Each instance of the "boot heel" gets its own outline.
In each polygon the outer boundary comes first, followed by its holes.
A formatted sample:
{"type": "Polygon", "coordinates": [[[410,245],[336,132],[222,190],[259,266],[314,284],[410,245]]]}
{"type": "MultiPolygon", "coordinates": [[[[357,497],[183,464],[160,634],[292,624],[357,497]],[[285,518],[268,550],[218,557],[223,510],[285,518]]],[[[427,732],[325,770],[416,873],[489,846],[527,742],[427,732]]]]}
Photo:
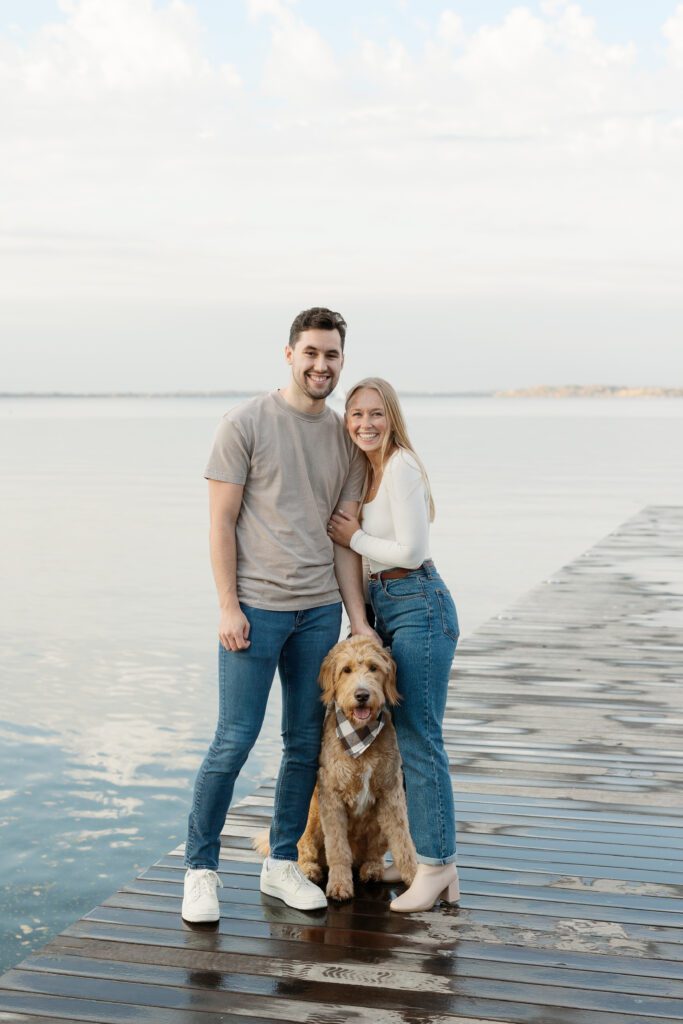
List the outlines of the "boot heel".
{"type": "Polygon", "coordinates": [[[445,902],[452,905],[458,903],[460,899],[460,891],[458,878],[457,878],[447,886],[440,894],[440,899],[445,902]]]}

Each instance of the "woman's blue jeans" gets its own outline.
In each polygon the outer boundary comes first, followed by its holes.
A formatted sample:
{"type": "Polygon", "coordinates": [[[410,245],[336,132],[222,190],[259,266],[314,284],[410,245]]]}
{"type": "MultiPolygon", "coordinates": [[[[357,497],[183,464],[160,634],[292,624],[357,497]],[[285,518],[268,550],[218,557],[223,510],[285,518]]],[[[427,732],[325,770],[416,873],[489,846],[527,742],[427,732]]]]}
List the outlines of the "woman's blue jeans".
{"type": "Polygon", "coordinates": [[[271,686],[277,667],[282,683],[282,734],[284,749],[276,789],[270,837],[271,856],[276,859],[297,860],[297,843],[306,826],[309,804],[316,781],[324,711],[318,679],[321,662],[340,637],[341,602],[301,611],[271,611],[240,605],[250,624],[250,648],[233,652],[219,645],[219,716],[215,736],[196,779],[188,827],[185,860],[187,867],[218,869],[221,834],[237,777],[261,731],[271,686]]]}
{"type": "Polygon", "coordinates": [[[370,599],[375,615],[375,628],[390,649],[397,666],[397,684],[402,701],[392,712],[403,764],[410,831],[416,847],[419,862],[433,865],[444,864],[456,860],[454,805],[448,758],[443,744],[442,725],[446,704],[449,676],[459,634],[456,610],[451,595],[431,562],[426,562],[424,566],[399,579],[370,581],[370,599]]]}

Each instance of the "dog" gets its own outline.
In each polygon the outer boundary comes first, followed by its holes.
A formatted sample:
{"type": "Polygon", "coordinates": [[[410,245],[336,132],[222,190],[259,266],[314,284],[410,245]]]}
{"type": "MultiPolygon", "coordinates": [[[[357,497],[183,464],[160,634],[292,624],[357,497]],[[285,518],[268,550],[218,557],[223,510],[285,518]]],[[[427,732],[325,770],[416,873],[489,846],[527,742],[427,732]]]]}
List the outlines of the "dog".
{"type": "MultiPolygon", "coordinates": [[[[337,902],[353,898],[353,868],[357,868],[361,882],[382,881],[385,854],[389,848],[404,883],[411,884],[417,867],[415,848],[409,832],[400,757],[394,728],[387,705],[396,705],[400,699],[396,686],[396,667],[388,652],[370,637],[354,636],[334,646],[322,662],[319,679],[323,701],[329,708],[323,730],[317,782],[310,805],[306,829],[298,844],[298,866],[316,885],[322,881],[325,866],[329,867],[326,895],[337,902]],[[371,734],[376,733],[365,749],[361,750],[371,734]]],[[[268,854],[267,842],[262,839],[253,843],[261,853],[268,854]]]]}

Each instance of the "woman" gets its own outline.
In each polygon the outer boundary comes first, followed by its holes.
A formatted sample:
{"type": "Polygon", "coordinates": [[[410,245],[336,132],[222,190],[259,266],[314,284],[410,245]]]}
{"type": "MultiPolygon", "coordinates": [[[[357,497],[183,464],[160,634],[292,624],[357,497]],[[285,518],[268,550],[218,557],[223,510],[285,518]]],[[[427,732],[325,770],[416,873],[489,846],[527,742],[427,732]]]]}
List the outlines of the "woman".
{"type": "MultiPolygon", "coordinates": [[[[367,474],[360,521],[339,510],[331,518],[327,531],[334,542],[351,548],[369,560],[369,598],[376,618],[375,627],[396,662],[398,688],[403,700],[393,713],[404,770],[409,821],[418,856],[418,870],[412,886],[390,904],[393,911],[412,912],[431,908],[439,895],[451,903],[459,900],[453,798],[447,757],[441,732],[450,670],[458,638],[458,625],[454,602],[429,557],[429,524],[435,513],[426,472],[411,446],[396,391],[382,378],[366,378],[354,386],[347,396],[345,422],[351,438],[367,457],[367,474]]],[[[387,868],[386,880],[397,880],[387,868]]]]}

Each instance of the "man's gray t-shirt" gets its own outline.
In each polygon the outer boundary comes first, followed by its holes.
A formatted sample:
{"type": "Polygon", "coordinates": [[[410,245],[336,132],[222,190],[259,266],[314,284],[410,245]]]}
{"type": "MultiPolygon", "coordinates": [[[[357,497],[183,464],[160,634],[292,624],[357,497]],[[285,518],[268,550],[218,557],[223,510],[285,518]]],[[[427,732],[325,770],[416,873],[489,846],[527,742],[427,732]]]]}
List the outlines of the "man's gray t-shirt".
{"type": "Polygon", "coordinates": [[[238,598],[243,603],[266,610],[302,610],[340,601],[333,565],[333,545],[327,534],[327,521],[340,500],[359,501],[365,473],[365,459],[349,438],[340,416],[327,406],[319,415],[297,412],[277,391],[241,403],[226,413],[219,425],[204,476],[208,479],[244,485],[243,499],[236,526],[238,598]]]}

